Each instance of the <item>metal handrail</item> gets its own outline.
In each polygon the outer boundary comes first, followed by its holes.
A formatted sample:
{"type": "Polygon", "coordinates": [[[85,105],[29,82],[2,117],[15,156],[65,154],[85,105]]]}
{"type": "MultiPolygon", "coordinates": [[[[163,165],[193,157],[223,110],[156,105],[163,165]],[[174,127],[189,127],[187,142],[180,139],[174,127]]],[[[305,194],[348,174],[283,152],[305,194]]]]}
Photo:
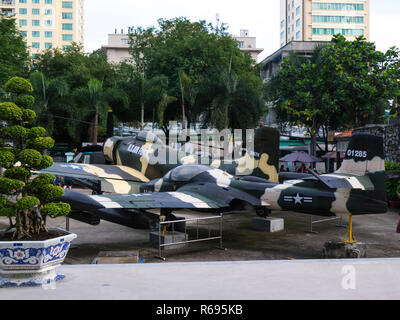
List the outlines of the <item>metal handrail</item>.
{"type": "Polygon", "coordinates": [[[194,243],[202,242],[206,241],[219,240],[219,249],[223,249],[222,242],[223,218],[222,214],[219,216],[208,217],[200,218],[196,218],[186,219],[171,221],[160,221],[158,224],[158,256],[155,257],[164,261],[167,259],[162,256],[162,252],[165,247],[176,245],[194,243]],[[175,224],[180,223],[185,223],[184,235],[187,235],[187,222],[196,222],[196,239],[192,240],[188,240],[175,242],[174,239],[175,228],[175,224]],[[199,238],[199,221],[205,221],[216,220],[219,219],[219,236],[211,237],[210,223],[208,226],[208,238],[199,238]],[[172,243],[161,243],[162,230],[162,226],[172,224],[172,243]]]}

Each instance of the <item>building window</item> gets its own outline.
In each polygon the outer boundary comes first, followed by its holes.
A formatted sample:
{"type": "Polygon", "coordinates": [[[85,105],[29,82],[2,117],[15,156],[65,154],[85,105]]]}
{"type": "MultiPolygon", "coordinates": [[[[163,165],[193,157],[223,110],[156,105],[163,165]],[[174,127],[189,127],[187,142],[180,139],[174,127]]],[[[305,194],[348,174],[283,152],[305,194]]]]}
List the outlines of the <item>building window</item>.
{"type": "Polygon", "coordinates": [[[23,37],[27,37],[27,31],[20,31],[20,35],[23,37]]]}
{"type": "Polygon", "coordinates": [[[32,15],[40,15],[40,9],[32,9],[32,15]]]}
{"type": "Polygon", "coordinates": [[[19,3],[27,3],[27,0],[19,0],[19,3]]]}
{"type": "Polygon", "coordinates": [[[281,40],[285,39],[284,38],[285,33],[283,32],[281,32],[281,40]]]}
{"type": "Polygon", "coordinates": [[[32,0],[32,3],[35,4],[39,4],[40,2],[40,0],[32,0]]]}
{"type": "Polygon", "coordinates": [[[27,26],[27,20],[23,19],[21,20],[19,20],[19,26],[27,26]]]}
{"type": "Polygon", "coordinates": [[[63,34],[62,36],[62,40],[65,41],[72,41],[72,34],[63,34]]]}
{"type": "Polygon", "coordinates": [[[313,22],[320,23],[364,23],[364,17],[362,16],[326,16],[316,15],[312,17],[313,22]]]}
{"type": "Polygon", "coordinates": [[[72,9],[73,8],[73,4],[72,1],[63,1],[62,4],[62,8],[72,9]]]}
{"type": "Polygon", "coordinates": [[[296,15],[299,15],[301,12],[301,8],[299,5],[296,9],[296,15]]]}
{"type": "Polygon", "coordinates": [[[350,11],[364,11],[364,4],[360,4],[342,3],[329,3],[317,2],[313,2],[312,5],[312,9],[317,10],[330,10],[341,11],[345,10],[350,11]]]}
{"type": "Polygon", "coordinates": [[[28,14],[27,13],[27,9],[25,8],[20,8],[19,10],[19,14],[24,15],[28,14]]]}
{"type": "Polygon", "coordinates": [[[62,24],[62,30],[73,30],[73,26],[72,23],[68,23],[66,24],[62,24]]]}
{"type": "Polygon", "coordinates": [[[283,19],[281,22],[281,29],[283,29],[285,25],[285,21],[283,19]]]}
{"type": "Polygon", "coordinates": [[[244,42],[242,41],[238,41],[237,43],[239,48],[244,48],[244,42]]]}
{"type": "Polygon", "coordinates": [[[52,0],[45,0],[45,4],[50,4],[51,5],[52,4],[52,0]]]}
{"type": "Polygon", "coordinates": [[[299,30],[296,34],[296,40],[300,40],[301,36],[301,32],[299,30]]]}
{"type": "Polygon", "coordinates": [[[62,45],[62,50],[65,51],[67,51],[71,48],[73,47],[70,45],[64,45],[63,47],[62,45]]]}
{"type": "Polygon", "coordinates": [[[48,38],[52,38],[52,32],[50,31],[46,31],[45,33],[45,37],[48,38]]]}
{"type": "Polygon", "coordinates": [[[45,45],[45,49],[51,49],[52,47],[52,43],[50,43],[46,42],[45,45]]]}
{"type": "Polygon", "coordinates": [[[72,13],[68,13],[64,12],[62,14],[62,19],[72,19],[72,13]]]}
{"type": "Polygon", "coordinates": [[[129,39],[121,39],[121,44],[124,45],[129,45],[130,41],[129,43],[129,39]]]}
{"type": "Polygon", "coordinates": [[[32,37],[40,37],[40,31],[32,31],[32,37]]]}
{"type": "Polygon", "coordinates": [[[45,26],[52,26],[52,20],[45,20],[45,26]]]}
{"type": "Polygon", "coordinates": [[[349,29],[329,28],[313,28],[313,34],[316,35],[331,35],[340,34],[346,36],[363,36],[364,34],[364,30],[362,29],[349,29]]]}
{"type": "Polygon", "coordinates": [[[32,48],[36,49],[40,49],[40,43],[38,42],[32,42],[32,48]]]}
{"type": "Polygon", "coordinates": [[[298,19],[297,19],[296,23],[296,27],[300,27],[300,21],[302,20],[298,19]]]}
{"type": "Polygon", "coordinates": [[[40,20],[32,20],[32,26],[40,26],[40,20]]]}
{"type": "Polygon", "coordinates": [[[45,15],[52,15],[52,9],[45,9],[45,15]]]}

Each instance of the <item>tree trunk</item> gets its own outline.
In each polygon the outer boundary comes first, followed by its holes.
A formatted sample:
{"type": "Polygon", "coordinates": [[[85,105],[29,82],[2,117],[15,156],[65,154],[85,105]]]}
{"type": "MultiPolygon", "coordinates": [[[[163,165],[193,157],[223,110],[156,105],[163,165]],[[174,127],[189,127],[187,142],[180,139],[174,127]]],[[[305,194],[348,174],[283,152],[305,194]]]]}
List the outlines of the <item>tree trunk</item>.
{"type": "Polygon", "coordinates": [[[93,124],[92,125],[92,143],[93,145],[97,145],[98,139],[97,141],[98,131],[98,112],[96,109],[96,111],[93,124]]]}
{"type": "Polygon", "coordinates": [[[144,130],[144,102],[142,99],[141,104],[141,130],[144,130]]]}

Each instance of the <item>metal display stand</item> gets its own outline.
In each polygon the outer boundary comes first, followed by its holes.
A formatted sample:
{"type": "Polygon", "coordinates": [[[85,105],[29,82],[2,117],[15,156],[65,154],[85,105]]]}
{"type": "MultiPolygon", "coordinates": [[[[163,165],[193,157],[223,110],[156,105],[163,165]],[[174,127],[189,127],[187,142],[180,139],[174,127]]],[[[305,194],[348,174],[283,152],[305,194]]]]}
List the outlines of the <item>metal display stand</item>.
{"type": "Polygon", "coordinates": [[[344,228],[348,226],[344,224],[343,224],[341,215],[340,217],[335,217],[323,219],[317,220],[313,220],[313,219],[312,215],[309,219],[310,224],[310,229],[304,232],[314,234],[318,234],[319,232],[313,230],[313,225],[316,224],[333,221],[339,221],[336,225],[336,227],[342,227],[344,228]]]}
{"type": "Polygon", "coordinates": [[[218,249],[224,250],[222,243],[223,221],[223,216],[222,214],[218,216],[199,218],[187,219],[172,221],[160,221],[158,225],[158,255],[155,257],[164,261],[167,259],[163,255],[164,249],[165,247],[172,246],[208,241],[219,240],[219,244],[218,249]],[[184,234],[187,235],[187,224],[192,223],[196,224],[196,239],[188,239],[184,241],[174,241],[175,225],[178,223],[184,223],[185,227],[184,230],[184,234]],[[200,238],[199,233],[199,222],[210,221],[216,220],[219,224],[219,232],[217,236],[212,236],[211,233],[210,224],[207,224],[208,237],[200,238]],[[166,243],[163,244],[161,240],[164,228],[168,225],[172,225],[172,242],[166,243]]]}

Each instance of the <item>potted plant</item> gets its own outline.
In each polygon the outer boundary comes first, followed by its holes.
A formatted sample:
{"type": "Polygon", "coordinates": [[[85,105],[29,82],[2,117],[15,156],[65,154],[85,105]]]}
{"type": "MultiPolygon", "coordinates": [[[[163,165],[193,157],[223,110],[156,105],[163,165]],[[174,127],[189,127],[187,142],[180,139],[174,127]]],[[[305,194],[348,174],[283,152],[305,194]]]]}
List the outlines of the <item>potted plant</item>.
{"type": "Polygon", "coordinates": [[[386,184],[386,189],[388,201],[390,205],[394,208],[400,208],[400,200],[399,196],[400,188],[400,164],[392,162],[386,161],[385,164],[385,168],[387,177],[386,184]]]}
{"type": "Polygon", "coordinates": [[[14,77],[5,84],[4,88],[12,102],[0,102],[0,166],[4,170],[0,178],[0,216],[7,217],[9,222],[9,228],[0,233],[0,286],[22,286],[47,284],[60,279],[64,276],[56,273],[56,269],[64,260],[71,242],[77,236],[60,229],[46,229],[46,218],[68,215],[70,207],[67,203],[53,202],[63,194],[63,189],[52,184],[55,177],[50,174],[42,174],[32,177],[32,172],[46,168],[53,164],[53,160],[50,156],[44,155],[45,151],[54,146],[54,140],[46,135],[46,130],[41,127],[33,127],[36,117],[36,112],[27,108],[34,103],[34,99],[29,93],[33,91],[31,84],[23,78],[14,77]]]}

